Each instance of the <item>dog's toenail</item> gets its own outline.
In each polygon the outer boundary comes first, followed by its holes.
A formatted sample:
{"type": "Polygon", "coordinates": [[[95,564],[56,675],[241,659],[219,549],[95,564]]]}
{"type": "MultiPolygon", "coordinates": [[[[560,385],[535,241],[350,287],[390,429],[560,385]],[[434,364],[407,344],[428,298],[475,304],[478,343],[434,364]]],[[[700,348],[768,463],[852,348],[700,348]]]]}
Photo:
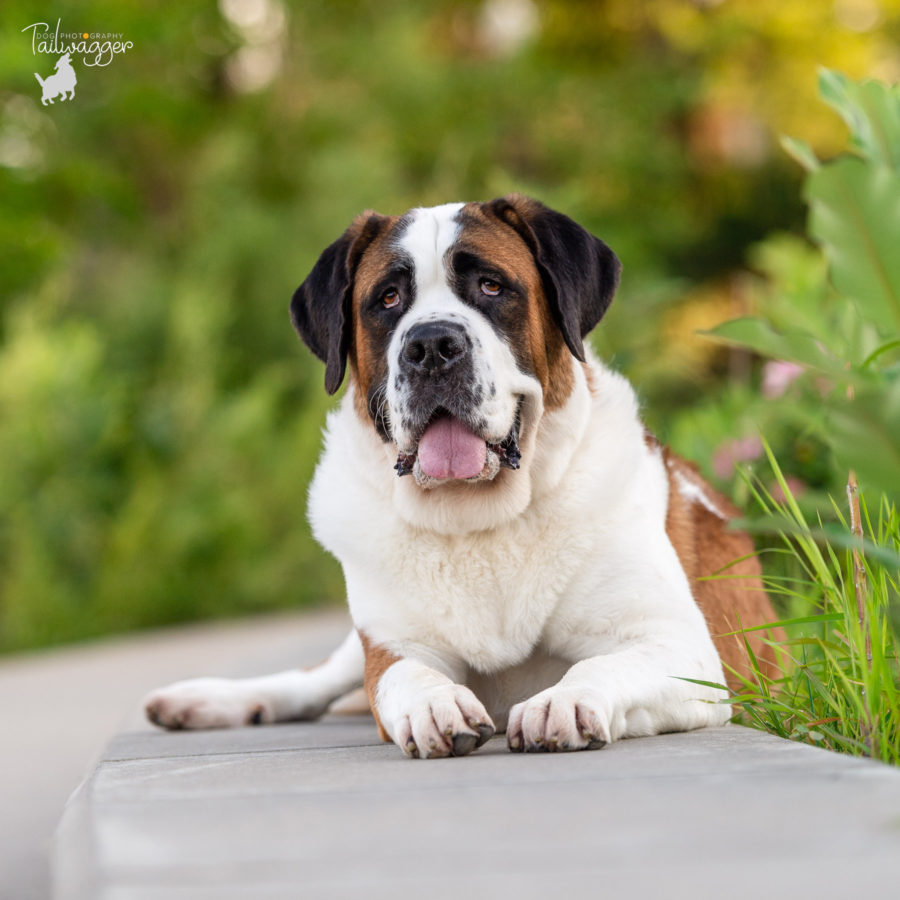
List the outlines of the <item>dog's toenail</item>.
{"type": "Polygon", "coordinates": [[[468,754],[475,749],[478,738],[476,735],[468,733],[459,733],[453,737],[452,744],[452,755],[457,756],[462,756],[468,754]]]}

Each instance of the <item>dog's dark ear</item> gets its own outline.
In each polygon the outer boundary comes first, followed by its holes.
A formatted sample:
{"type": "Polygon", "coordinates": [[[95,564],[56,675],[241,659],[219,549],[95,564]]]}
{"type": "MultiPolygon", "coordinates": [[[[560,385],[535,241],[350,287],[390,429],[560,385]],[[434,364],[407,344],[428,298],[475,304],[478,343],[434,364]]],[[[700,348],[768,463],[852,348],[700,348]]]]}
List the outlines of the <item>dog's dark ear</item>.
{"type": "Polygon", "coordinates": [[[316,356],[326,364],[325,387],[329,394],[335,393],[343,380],[352,333],[352,297],[355,272],[363,252],[389,219],[374,212],[367,212],[358,216],[342,236],[324,251],[310,273],[293,295],[290,306],[291,321],[303,340],[316,356]]]}
{"type": "Polygon", "coordinates": [[[536,261],[550,306],[567,345],[575,357],[581,361],[585,359],[583,339],[602,318],[611,302],[619,281],[621,265],[613,251],[603,242],[563,214],[554,211],[535,200],[514,193],[484,204],[488,211],[514,229],[528,245],[536,261]]]}

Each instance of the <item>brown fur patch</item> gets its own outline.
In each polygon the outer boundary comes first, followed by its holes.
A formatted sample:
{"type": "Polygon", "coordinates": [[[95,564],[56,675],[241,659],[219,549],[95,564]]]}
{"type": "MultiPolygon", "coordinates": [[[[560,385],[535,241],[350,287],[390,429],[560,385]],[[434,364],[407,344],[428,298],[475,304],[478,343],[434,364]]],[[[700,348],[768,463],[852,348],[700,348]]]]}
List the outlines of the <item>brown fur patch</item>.
{"type": "Polygon", "coordinates": [[[656,449],[661,446],[658,439],[655,434],[645,427],[644,432],[644,442],[646,447],[651,451],[656,449]]]}
{"type": "Polygon", "coordinates": [[[533,255],[525,242],[511,227],[485,212],[480,204],[467,204],[462,210],[463,226],[459,240],[452,250],[466,250],[486,260],[524,286],[529,301],[524,319],[517,323],[520,337],[511,348],[523,368],[533,373],[542,385],[545,409],[551,410],[563,406],[574,388],[573,359],[553,318],[533,255]]]}
{"type": "Polygon", "coordinates": [[[744,641],[746,636],[763,674],[777,679],[779,671],[774,650],[764,642],[763,638],[782,640],[784,635],[781,629],[726,636],[730,632],[771,622],[777,619],[761,579],[761,569],[750,535],[727,528],[727,521],[739,513],[726,498],[707,484],[694,467],[666,449],[662,452],[669,482],[669,502],[666,523],[667,533],[688,576],[694,596],[706,619],[716,647],[725,666],[726,681],[733,690],[740,690],[740,683],[728,666],[750,680],[755,680],[744,641]],[[697,500],[682,495],[675,475],[696,486],[725,517],[721,518],[697,500]],[[699,580],[717,574],[723,576],[712,580],[699,580]]]}
{"type": "Polygon", "coordinates": [[[390,248],[399,216],[384,216],[371,212],[362,214],[375,234],[361,250],[356,266],[353,289],[351,314],[353,318],[352,335],[348,356],[351,380],[355,383],[354,408],[358,416],[371,425],[367,404],[369,389],[387,376],[387,362],[384,350],[377,338],[365,325],[360,312],[362,304],[397,258],[390,248]]]}
{"type": "Polygon", "coordinates": [[[381,646],[373,643],[361,629],[358,633],[365,653],[365,665],[364,684],[370,707],[374,716],[380,737],[385,742],[391,741],[379,718],[375,703],[376,690],[381,677],[388,668],[400,658],[381,646]]]}

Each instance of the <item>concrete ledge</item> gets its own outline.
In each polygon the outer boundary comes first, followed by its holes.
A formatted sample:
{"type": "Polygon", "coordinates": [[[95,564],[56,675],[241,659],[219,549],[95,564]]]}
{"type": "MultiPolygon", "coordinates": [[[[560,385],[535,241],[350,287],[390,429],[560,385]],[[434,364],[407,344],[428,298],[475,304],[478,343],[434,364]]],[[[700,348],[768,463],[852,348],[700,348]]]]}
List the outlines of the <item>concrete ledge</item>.
{"type": "Polygon", "coordinates": [[[201,733],[132,732],[119,735],[67,808],[57,837],[56,896],[61,900],[155,900],[163,898],[382,898],[426,894],[441,897],[489,893],[524,898],[623,891],[633,897],[835,897],[892,895],[900,872],[900,771],[735,727],[624,741],[600,751],[552,755],[515,755],[497,738],[468,758],[412,762],[378,739],[370,717],[331,717],[319,722],[201,733]]]}

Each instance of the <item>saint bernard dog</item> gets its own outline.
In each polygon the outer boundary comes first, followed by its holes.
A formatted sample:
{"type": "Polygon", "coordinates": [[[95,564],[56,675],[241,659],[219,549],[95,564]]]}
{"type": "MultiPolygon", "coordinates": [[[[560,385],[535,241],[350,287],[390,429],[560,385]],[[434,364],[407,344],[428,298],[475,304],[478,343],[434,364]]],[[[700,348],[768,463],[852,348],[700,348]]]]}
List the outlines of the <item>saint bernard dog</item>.
{"type": "MultiPolygon", "coordinates": [[[[364,684],[381,737],[417,759],[466,755],[504,729],[509,750],[520,752],[593,750],[617,739],[724,724],[732,713],[723,691],[712,686],[750,671],[745,639],[733,632],[775,620],[749,536],[727,527],[736,510],[689,465],[658,443],[640,422],[637,398],[627,380],[598,361],[583,342],[607,310],[619,281],[620,263],[610,248],[567,217],[527,197],[513,195],[492,201],[418,208],[398,217],[365,212],[322,255],[291,301],[292,324],[325,367],[325,388],[334,394],[349,370],[347,392],[327,423],[324,451],[310,490],[309,516],[317,539],[342,563],[354,629],[325,662],[315,668],[247,679],[194,678],[154,692],[144,701],[149,720],[166,728],[207,728],[316,718],[337,699],[364,684]]],[[[774,669],[771,647],[756,630],[747,637],[760,665],[774,669]]]]}

